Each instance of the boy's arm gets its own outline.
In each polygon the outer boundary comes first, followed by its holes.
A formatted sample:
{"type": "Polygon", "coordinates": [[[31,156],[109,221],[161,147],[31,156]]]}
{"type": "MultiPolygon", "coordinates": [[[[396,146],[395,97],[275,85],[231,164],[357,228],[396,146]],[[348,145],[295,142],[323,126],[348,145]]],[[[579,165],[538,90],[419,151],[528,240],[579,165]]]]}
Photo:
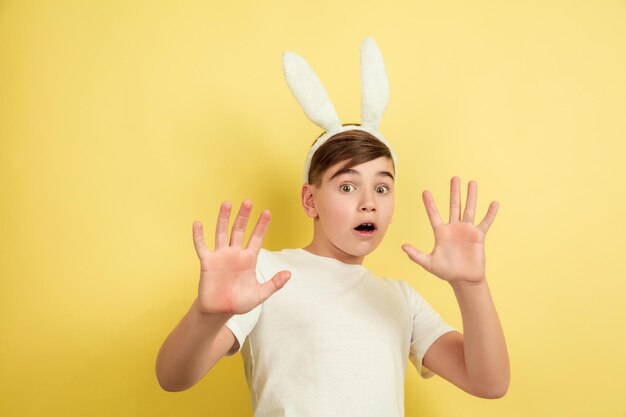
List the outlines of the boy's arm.
{"type": "Polygon", "coordinates": [[[155,371],[159,384],[164,390],[174,392],[186,390],[197,383],[233,346],[235,338],[231,331],[224,325],[232,315],[204,314],[198,310],[196,299],[187,313],[167,338],[158,353],[155,367],[155,371]]]}
{"type": "Polygon", "coordinates": [[[260,283],[256,275],[256,265],[262,242],[269,224],[270,213],[267,209],[262,212],[244,250],[243,243],[252,205],[247,199],[242,204],[235,220],[229,241],[228,230],[231,207],[230,202],[223,202],[218,217],[215,238],[215,251],[209,251],[204,240],[202,224],[195,220],[192,226],[194,246],[200,261],[200,280],[197,297],[188,312],[164,342],[157,356],[155,367],[157,378],[162,388],[168,391],[182,391],[193,385],[212,368],[214,364],[233,348],[235,336],[225,324],[235,315],[243,314],[253,310],[286,284],[290,276],[289,271],[279,271],[268,282],[260,283]]]}
{"type": "Polygon", "coordinates": [[[468,182],[467,202],[461,218],[460,178],[455,176],[451,179],[449,224],[444,224],[430,192],[425,190],[422,195],[427,214],[435,235],[435,247],[429,255],[408,244],[401,245],[408,257],[429,272],[446,281],[452,286],[458,301],[462,316],[465,335],[455,332],[448,332],[433,343],[424,356],[423,361],[424,366],[468,392],[483,398],[498,398],[504,395],[508,389],[510,377],[510,369],[507,350],[499,320],[490,294],[485,275],[485,253],[484,242],[486,234],[495,218],[500,203],[493,201],[489,206],[487,214],[478,225],[474,225],[477,199],[477,181],[468,182]]]}
{"type": "Polygon", "coordinates": [[[461,311],[464,334],[457,332],[448,332],[436,340],[427,351],[423,360],[424,366],[470,394],[483,398],[499,398],[505,395],[508,389],[510,378],[509,360],[503,332],[490,293],[486,279],[481,282],[472,284],[458,283],[451,283],[461,311]]]}

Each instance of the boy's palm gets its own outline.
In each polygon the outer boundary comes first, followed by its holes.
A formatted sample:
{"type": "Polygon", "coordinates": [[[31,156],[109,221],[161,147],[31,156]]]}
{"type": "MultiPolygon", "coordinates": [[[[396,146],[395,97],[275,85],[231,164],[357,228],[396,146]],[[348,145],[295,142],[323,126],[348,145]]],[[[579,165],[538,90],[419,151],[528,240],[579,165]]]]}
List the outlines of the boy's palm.
{"type": "Polygon", "coordinates": [[[201,222],[194,222],[193,227],[194,244],[201,263],[201,274],[198,293],[198,304],[201,311],[207,314],[225,314],[230,315],[246,313],[262,303],[274,293],[285,285],[290,276],[289,271],[280,271],[270,280],[263,284],[259,283],[256,277],[256,264],[262,241],[269,224],[270,216],[269,211],[265,211],[261,214],[245,250],[242,246],[252,204],[244,200],[234,223],[229,244],[227,232],[230,213],[230,203],[222,204],[218,218],[215,241],[215,251],[209,251],[204,242],[201,222]]]}
{"type": "Polygon", "coordinates": [[[405,244],[401,247],[411,259],[433,274],[451,283],[456,282],[479,283],[485,279],[485,256],[484,243],[486,234],[496,215],[499,204],[495,202],[491,203],[487,214],[478,226],[474,225],[477,197],[477,183],[471,180],[468,186],[467,202],[462,220],[460,214],[461,203],[460,184],[460,178],[456,176],[451,179],[450,219],[448,224],[443,223],[432,196],[429,191],[422,192],[422,196],[430,222],[435,234],[435,247],[431,253],[427,254],[418,250],[410,244],[405,244]]]}
{"type": "Polygon", "coordinates": [[[475,225],[460,221],[447,224],[439,224],[435,229],[435,246],[430,255],[430,267],[433,274],[447,281],[461,281],[476,282],[481,280],[484,275],[485,267],[485,257],[484,242],[485,236],[475,225]]]}

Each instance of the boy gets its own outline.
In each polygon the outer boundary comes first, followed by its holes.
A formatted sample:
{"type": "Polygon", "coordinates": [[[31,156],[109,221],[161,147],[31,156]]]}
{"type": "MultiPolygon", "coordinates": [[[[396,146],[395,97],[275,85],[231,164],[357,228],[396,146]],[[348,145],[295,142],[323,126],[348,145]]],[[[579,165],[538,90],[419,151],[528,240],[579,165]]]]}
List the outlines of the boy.
{"type": "Polygon", "coordinates": [[[396,155],[376,131],[359,125],[345,125],[330,129],[312,147],[305,168],[301,199],[306,214],[313,219],[313,240],[306,248],[271,252],[261,248],[271,214],[263,210],[245,249],[243,241],[252,205],[250,201],[243,201],[228,239],[231,204],[224,201],[218,215],[214,252],[207,250],[200,221],[193,224],[194,245],[202,266],[198,295],[187,314],[164,342],[157,358],[156,371],[160,385],[167,391],[182,391],[194,385],[222,358],[242,350],[245,372],[256,416],[404,416],[404,378],[408,358],[424,379],[437,374],[470,394],[484,398],[499,398],[508,391],[509,365],[505,342],[485,277],[484,237],[497,212],[497,204],[492,203],[484,220],[474,227],[477,182],[470,182],[464,216],[460,219],[460,178],[451,178],[450,223],[443,224],[429,192],[421,194],[435,235],[435,248],[428,256],[407,244],[401,246],[409,258],[433,274],[450,283],[459,302],[465,335],[460,333],[446,323],[407,282],[378,277],[362,265],[364,257],[380,245],[394,212],[394,184],[397,173],[396,155]]]}

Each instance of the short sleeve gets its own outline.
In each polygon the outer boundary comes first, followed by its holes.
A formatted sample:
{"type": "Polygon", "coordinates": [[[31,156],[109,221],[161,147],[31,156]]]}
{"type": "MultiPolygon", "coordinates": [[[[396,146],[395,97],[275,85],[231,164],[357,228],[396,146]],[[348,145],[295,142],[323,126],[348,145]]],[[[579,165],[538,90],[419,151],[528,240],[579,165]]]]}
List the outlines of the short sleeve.
{"type": "MultiPolygon", "coordinates": [[[[231,356],[240,351],[242,348],[246,338],[254,328],[261,314],[263,304],[260,304],[249,312],[231,317],[225,324],[232,332],[237,340],[239,345],[237,350],[232,350],[226,353],[225,356],[231,356]]],[[[257,258],[256,273],[258,283],[265,283],[265,276],[263,275],[265,259],[264,249],[261,249],[257,258]]]]}
{"type": "Polygon", "coordinates": [[[409,358],[416,368],[420,376],[425,379],[436,375],[422,364],[423,359],[428,349],[439,337],[448,332],[457,330],[443,320],[443,319],[426,301],[413,287],[404,281],[400,281],[407,287],[413,319],[413,329],[411,338],[409,358]]]}

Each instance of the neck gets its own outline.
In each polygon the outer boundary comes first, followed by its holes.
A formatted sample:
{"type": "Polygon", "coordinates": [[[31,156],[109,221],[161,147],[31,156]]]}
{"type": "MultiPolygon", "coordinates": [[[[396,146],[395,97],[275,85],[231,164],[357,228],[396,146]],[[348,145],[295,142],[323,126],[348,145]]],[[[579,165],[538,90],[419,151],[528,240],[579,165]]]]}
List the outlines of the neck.
{"type": "Polygon", "coordinates": [[[333,245],[328,241],[326,245],[322,245],[314,240],[309,244],[309,245],[303,248],[305,250],[316,255],[326,257],[333,258],[347,264],[355,264],[362,265],[365,256],[356,256],[349,254],[345,252],[333,245]]]}

